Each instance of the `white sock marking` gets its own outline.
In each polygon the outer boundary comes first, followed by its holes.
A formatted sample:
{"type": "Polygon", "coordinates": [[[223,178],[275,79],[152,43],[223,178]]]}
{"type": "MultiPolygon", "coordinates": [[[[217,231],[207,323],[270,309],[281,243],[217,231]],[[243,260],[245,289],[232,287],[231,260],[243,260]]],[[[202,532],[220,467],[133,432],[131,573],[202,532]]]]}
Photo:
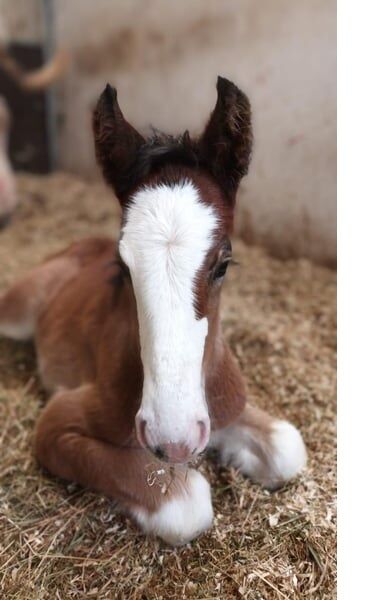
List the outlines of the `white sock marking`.
{"type": "Polygon", "coordinates": [[[197,471],[190,469],[187,475],[186,490],[182,494],[165,502],[160,509],[152,514],[141,508],[135,508],[131,510],[131,514],[145,533],[156,535],[169,544],[175,546],[187,543],[211,526],[213,519],[213,510],[211,500],[210,486],[205,478],[197,471]]]}
{"type": "Polygon", "coordinates": [[[293,425],[286,421],[277,420],[274,424],[269,442],[251,428],[239,425],[235,425],[216,431],[211,434],[210,446],[219,450],[221,460],[224,464],[238,468],[240,472],[266,487],[272,489],[278,487],[298,474],[305,467],[307,456],[305,446],[300,433],[293,425]],[[260,451],[255,451],[256,446],[260,447],[260,451]]]}

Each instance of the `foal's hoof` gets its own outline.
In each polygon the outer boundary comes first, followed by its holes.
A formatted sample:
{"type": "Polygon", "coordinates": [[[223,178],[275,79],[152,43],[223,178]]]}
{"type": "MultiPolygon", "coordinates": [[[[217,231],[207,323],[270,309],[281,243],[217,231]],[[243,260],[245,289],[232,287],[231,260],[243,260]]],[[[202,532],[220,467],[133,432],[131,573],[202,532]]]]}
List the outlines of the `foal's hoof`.
{"type": "Polygon", "coordinates": [[[148,534],[154,534],[172,546],[177,546],[185,544],[197,537],[201,533],[210,528],[213,520],[213,510],[211,500],[210,486],[206,479],[196,470],[189,469],[185,483],[185,488],[175,495],[166,500],[157,511],[151,513],[141,508],[135,508],[131,510],[131,514],[144,532],[148,534]]]}
{"type": "Polygon", "coordinates": [[[251,460],[247,461],[244,456],[242,472],[250,477],[264,487],[272,491],[278,489],[297,475],[305,467],[307,460],[306,448],[300,433],[292,424],[286,421],[278,420],[274,424],[269,443],[264,450],[264,455],[263,460],[256,458],[254,454],[251,460]]]}
{"type": "Polygon", "coordinates": [[[269,461],[270,471],[267,475],[266,480],[261,483],[269,489],[277,489],[293,478],[305,467],[307,460],[307,452],[301,434],[292,424],[287,421],[277,421],[274,426],[272,437],[272,449],[269,461]]]}
{"type": "Polygon", "coordinates": [[[258,483],[268,489],[273,490],[278,488],[297,475],[305,465],[307,457],[305,446],[300,433],[293,425],[286,421],[275,420],[271,432],[265,436],[257,435],[253,428],[243,427],[231,427],[227,430],[216,432],[212,435],[212,444],[219,452],[222,464],[238,469],[242,474],[250,478],[254,483],[258,483]]]}

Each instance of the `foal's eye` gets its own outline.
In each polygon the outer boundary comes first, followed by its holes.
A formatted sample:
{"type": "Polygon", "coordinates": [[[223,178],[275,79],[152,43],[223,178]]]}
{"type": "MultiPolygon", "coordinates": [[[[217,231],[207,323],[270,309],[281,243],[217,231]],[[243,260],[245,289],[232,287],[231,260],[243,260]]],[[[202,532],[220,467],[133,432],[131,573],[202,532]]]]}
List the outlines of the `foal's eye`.
{"type": "Polygon", "coordinates": [[[227,260],[218,265],[215,270],[213,275],[213,279],[216,280],[222,279],[225,276],[229,262],[229,260],[227,260]]]}

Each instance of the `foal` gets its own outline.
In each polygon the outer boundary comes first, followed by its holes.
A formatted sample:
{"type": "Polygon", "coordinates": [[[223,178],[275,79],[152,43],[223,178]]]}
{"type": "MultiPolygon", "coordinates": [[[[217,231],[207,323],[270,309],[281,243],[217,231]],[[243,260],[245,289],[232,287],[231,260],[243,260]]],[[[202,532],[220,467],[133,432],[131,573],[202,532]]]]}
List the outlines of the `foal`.
{"type": "Polygon", "coordinates": [[[268,488],[275,488],[296,475],[306,462],[306,451],[299,432],[290,424],[273,418],[247,404],[242,376],[222,335],[219,317],[219,302],[222,283],[231,257],[230,236],[238,184],[248,168],[252,138],[250,108],[247,97],[232,82],[219,77],[217,84],[218,100],[202,136],[192,141],[187,132],[179,138],[157,135],[146,141],[123,117],[115,90],[108,85],[97,103],[93,123],[97,158],[122,207],[122,225],[118,242],[94,237],[74,244],[31,272],[0,299],[0,332],[16,339],[35,338],[40,375],[45,386],[54,394],[39,418],[36,434],[36,453],[39,460],[51,473],[95,489],[118,500],[145,532],[155,534],[173,545],[185,543],[210,527],[213,516],[210,489],[205,477],[189,465],[208,446],[217,450],[221,460],[268,488]],[[151,485],[149,466],[154,461],[158,474],[170,472],[166,463],[175,463],[173,478],[162,485],[151,485]]]}

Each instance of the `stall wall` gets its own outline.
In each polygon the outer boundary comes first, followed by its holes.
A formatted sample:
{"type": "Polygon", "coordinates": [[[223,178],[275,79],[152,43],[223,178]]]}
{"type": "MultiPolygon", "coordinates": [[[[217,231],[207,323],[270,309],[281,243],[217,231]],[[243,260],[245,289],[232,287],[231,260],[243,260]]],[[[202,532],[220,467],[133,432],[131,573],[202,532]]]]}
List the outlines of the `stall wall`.
{"type": "Polygon", "coordinates": [[[55,4],[57,43],[70,48],[73,59],[71,70],[58,89],[61,116],[59,150],[61,168],[92,176],[96,173],[90,128],[90,110],[107,80],[117,87],[121,104],[129,120],[146,134],[151,124],[174,134],[188,128],[193,132],[199,132],[215,102],[215,81],[218,73],[233,80],[249,94],[252,102],[255,139],[252,167],[241,188],[237,218],[237,229],[248,241],[266,244],[280,256],[298,255],[333,264],[336,258],[336,5],[334,0],[206,0],[189,0],[182,2],[171,0],[57,0],[55,4]]]}

